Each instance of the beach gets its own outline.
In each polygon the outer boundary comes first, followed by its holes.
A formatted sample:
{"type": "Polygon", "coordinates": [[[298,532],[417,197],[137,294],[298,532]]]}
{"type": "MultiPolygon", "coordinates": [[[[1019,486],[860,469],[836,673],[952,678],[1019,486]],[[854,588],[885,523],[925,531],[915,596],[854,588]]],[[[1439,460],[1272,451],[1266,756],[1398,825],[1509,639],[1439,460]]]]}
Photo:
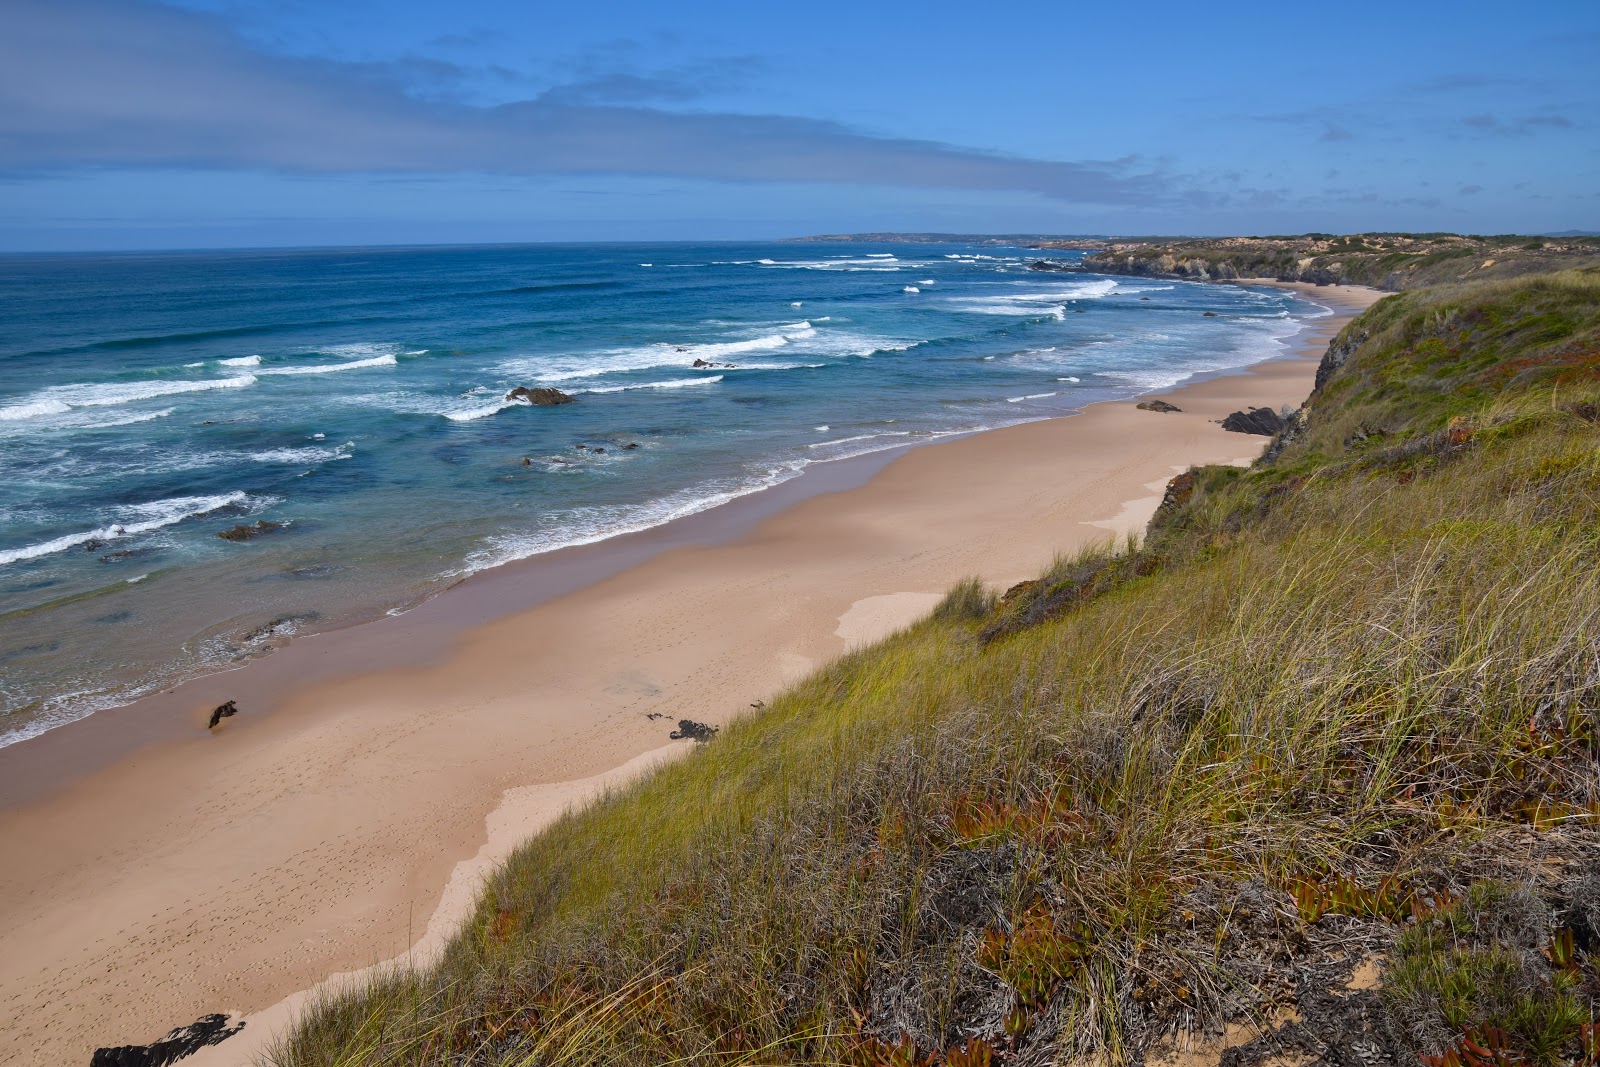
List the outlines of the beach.
{"type": "MultiPolygon", "coordinates": [[[[1161,392],[1181,413],[1138,411],[1132,402],[1096,404],[1078,414],[955,438],[865,462],[840,483],[750,502],[733,526],[706,512],[691,538],[664,529],[626,543],[553,554],[513,579],[488,570],[411,614],[293,643],[285,651],[1,751],[0,918],[7,933],[0,958],[1,1060],[80,1065],[99,1046],[149,1042],[209,1011],[257,1013],[329,976],[400,956],[428,933],[436,942],[471,901],[470,882],[450,877],[459,862],[473,860],[469,875],[591,790],[693,747],[667,738],[680,718],[721,724],[852,647],[920,618],[952,583],[971,574],[998,588],[1031,577],[1057,553],[1143,529],[1170,477],[1195,463],[1249,463],[1267,439],[1224,432],[1216,421],[1240,407],[1297,404],[1306,397],[1329,336],[1382,293],[1306,285],[1307,294],[1337,311],[1291,339],[1291,355],[1161,392]],[[206,712],[230,698],[242,714],[207,732],[206,712]]],[[[265,1019],[204,1055],[207,1063],[238,1062],[271,1028],[265,1019]]]]}

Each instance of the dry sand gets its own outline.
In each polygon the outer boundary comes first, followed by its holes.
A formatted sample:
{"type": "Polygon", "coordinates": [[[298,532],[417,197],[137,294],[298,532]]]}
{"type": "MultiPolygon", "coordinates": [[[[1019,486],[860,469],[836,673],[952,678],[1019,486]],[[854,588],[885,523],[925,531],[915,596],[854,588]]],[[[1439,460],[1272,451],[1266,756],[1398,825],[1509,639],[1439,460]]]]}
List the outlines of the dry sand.
{"type": "MultiPolygon", "coordinates": [[[[138,727],[148,736],[108,764],[0,813],[0,1062],[85,1065],[97,1046],[149,1041],[210,1011],[277,1011],[205,1055],[207,1063],[236,1063],[287,1015],[292,993],[404,953],[426,933],[422,951],[438,945],[468,908],[477,879],[519,838],[604,784],[681,750],[665,734],[679,717],[721,723],[846,649],[909,623],[960,577],[976,575],[1000,587],[1033,575],[1056,554],[1143,525],[1168,478],[1193,463],[1249,462],[1266,439],[1223,432],[1214,421],[1245,405],[1298,404],[1308,393],[1321,349],[1350,313],[1384,294],[1330,287],[1309,294],[1340,311],[1294,339],[1299,354],[1163,393],[1182,414],[1139,412],[1130,401],[906,451],[859,487],[800,500],[725,544],[677,546],[577,590],[462,631],[413,663],[353,674],[313,670],[286,653],[140,706],[78,722],[31,752],[62,760],[63,744],[96,752],[96,740],[138,727]],[[259,699],[210,735],[202,713],[224,691],[259,699]]],[[[389,619],[359,629],[348,641],[381,648],[389,619]]],[[[33,741],[0,754],[0,775],[25,764],[33,741]]]]}

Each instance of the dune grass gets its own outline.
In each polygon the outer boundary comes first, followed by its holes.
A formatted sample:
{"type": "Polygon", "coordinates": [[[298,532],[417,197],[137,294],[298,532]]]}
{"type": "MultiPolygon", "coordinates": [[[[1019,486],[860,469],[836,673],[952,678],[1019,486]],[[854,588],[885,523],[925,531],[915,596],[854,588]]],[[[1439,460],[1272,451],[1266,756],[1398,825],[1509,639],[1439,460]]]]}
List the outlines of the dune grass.
{"type": "Polygon", "coordinates": [[[1272,1030],[1328,965],[1347,976],[1364,946],[1388,959],[1373,1009],[1380,1057],[1428,1056],[1461,1067],[1486,1044],[1497,1065],[1577,1063],[1593,1051],[1598,930],[1579,899],[1600,873],[1600,275],[1582,273],[1390,297],[1346,329],[1350,358],[1318,393],[1276,460],[1253,469],[1205,468],[1177,480],[1144,541],[1065,558],[1002,601],[969,579],[913,629],[826,667],[694,753],[527,841],[492,878],[474,916],[431,972],[396,971],[357,994],[320,1003],[269,1059],[280,1067],[386,1064],[981,1064],[1135,1060],[1174,1034],[1214,1034],[1229,1022],[1272,1030]]]}

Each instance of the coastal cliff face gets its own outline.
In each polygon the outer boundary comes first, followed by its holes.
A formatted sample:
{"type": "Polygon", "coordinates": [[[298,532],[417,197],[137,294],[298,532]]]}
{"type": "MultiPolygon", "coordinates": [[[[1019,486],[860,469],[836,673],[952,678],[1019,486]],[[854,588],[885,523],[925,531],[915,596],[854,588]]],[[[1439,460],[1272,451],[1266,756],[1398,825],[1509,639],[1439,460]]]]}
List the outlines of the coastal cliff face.
{"type": "MultiPolygon", "coordinates": [[[[1081,260],[1081,269],[1098,273],[1208,281],[1260,278],[1325,285],[1354,284],[1395,291],[1473,280],[1499,279],[1600,264],[1600,238],[1472,237],[1449,234],[1363,234],[1339,237],[1325,235],[1273,238],[1244,237],[1177,241],[1116,241],[1081,260]]],[[[1073,247],[1042,242],[1038,248],[1073,247]]]]}
{"type": "Polygon", "coordinates": [[[965,581],[922,624],[828,666],[669,768],[532,839],[486,885],[476,914],[435,971],[398,974],[314,1010],[271,1062],[286,1067],[407,1063],[850,1064],[868,1067],[1000,1067],[1064,1062],[1241,1067],[1312,1063],[1400,1067],[1593,1067],[1600,1037],[1600,577],[1600,269],[1404,293],[1377,303],[1334,339],[1308,402],[1254,467],[1195,467],[1172,481],[1142,543],[1067,557],[1001,596],[965,581]]]}

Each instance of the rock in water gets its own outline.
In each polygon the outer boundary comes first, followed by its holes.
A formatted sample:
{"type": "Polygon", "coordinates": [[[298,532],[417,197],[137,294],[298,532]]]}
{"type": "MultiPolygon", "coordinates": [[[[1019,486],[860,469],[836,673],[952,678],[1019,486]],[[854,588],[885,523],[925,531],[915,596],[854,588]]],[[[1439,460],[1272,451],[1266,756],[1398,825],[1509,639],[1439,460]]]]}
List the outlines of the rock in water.
{"type": "Polygon", "coordinates": [[[226,530],[218,532],[217,536],[222,539],[233,542],[242,542],[251,540],[266,533],[281,529],[284,524],[265,520],[259,520],[254,524],[239,524],[226,530]]]}
{"type": "Polygon", "coordinates": [[[238,713],[238,709],[234,700],[230,700],[212,710],[207,729],[211,729],[218,725],[223,718],[230,717],[238,713]]]}
{"type": "Polygon", "coordinates": [[[1174,405],[1158,399],[1155,399],[1143,402],[1136,405],[1137,409],[1165,413],[1170,413],[1181,412],[1182,409],[1174,405]]]}
{"type": "Polygon", "coordinates": [[[91,1067],[165,1067],[210,1045],[215,1045],[239,1032],[246,1023],[241,1022],[231,1027],[227,1026],[228,1016],[221,1014],[211,1014],[202,1017],[191,1025],[174,1029],[159,1041],[143,1046],[126,1046],[96,1049],[91,1060],[91,1067]]]}
{"type": "Polygon", "coordinates": [[[1261,407],[1245,412],[1241,411],[1232,413],[1224,419],[1221,425],[1226,430],[1243,433],[1267,436],[1273,436],[1284,428],[1285,420],[1278,412],[1269,408],[1261,407]]]}
{"type": "Polygon", "coordinates": [[[718,727],[685,719],[679,721],[678,728],[669,735],[671,739],[690,739],[703,743],[707,741],[718,731],[718,727]]]}
{"type": "Polygon", "coordinates": [[[533,406],[555,406],[574,402],[575,398],[554,388],[537,388],[517,387],[510,390],[504,398],[509,401],[522,401],[533,406]]]}

